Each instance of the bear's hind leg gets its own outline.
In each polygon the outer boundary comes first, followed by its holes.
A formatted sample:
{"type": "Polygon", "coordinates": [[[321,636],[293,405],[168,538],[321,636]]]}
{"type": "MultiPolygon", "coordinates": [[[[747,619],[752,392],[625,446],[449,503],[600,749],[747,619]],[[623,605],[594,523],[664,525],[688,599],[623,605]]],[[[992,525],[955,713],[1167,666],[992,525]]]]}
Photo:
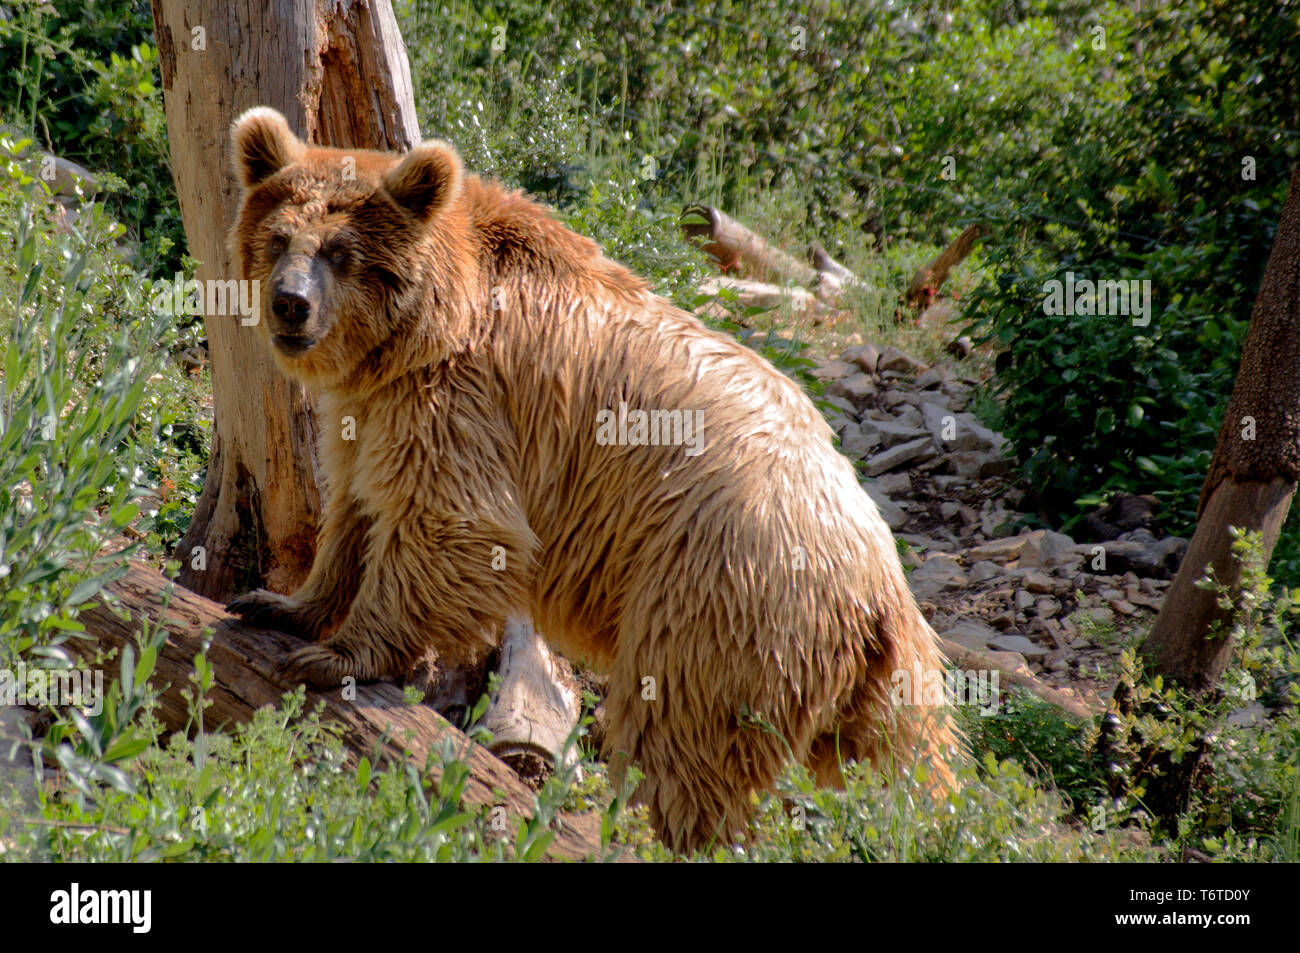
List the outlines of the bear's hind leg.
{"type": "Polygon", "coordinates": [[[733,713],[724,702],[694,712],[675,685],[659,683],[654,700],[642,697],[649,692],[641,677],[625,679],[612,676],[605,704],[610,731],[605,747],[616,789],[629,762],[638,766],[645,776],[634,795],[634,801],[648,805],[651,823],[666,845],[677,852],[690,853],[716,843],[727,843],[745,828],[751,815],[751,792],[768,788],[774,782],[786,757],[783,741],[759,726],[741,725],[738,711],[733,713]]]}

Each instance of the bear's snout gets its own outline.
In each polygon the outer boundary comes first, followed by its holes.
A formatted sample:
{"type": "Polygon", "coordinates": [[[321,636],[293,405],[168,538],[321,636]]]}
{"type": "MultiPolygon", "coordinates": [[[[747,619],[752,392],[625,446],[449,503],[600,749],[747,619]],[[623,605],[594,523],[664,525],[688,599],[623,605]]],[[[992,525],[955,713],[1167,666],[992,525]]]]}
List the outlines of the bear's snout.
{"type": "Polygon", "coordinates": [[[301,354],[315,345],[319,332],[323,283],[312,258],[300,257],[287,261],[274,277],[272,287],[270,328],[275,346],[287,354],[301,354]]]}

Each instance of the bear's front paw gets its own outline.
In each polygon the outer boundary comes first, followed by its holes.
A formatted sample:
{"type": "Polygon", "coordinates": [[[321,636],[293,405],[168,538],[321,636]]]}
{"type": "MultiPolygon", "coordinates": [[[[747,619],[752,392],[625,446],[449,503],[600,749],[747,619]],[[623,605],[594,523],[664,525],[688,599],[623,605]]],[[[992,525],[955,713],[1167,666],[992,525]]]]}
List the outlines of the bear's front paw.
{"type": "Polygon", "coordinates": [[[278,665],[276,673],[282,680],[302,681],[319,690],[338,686],[346,676],[353,674],[350,661],[334,650],[324,645],[312,645],[292,652],[278,665]]]}
{"type": "Polygon", "coordinates": [[[253,626],[309,636],[311,635],[302,619],[300,607],[289,597],[264,589],[256,589],[236,598],[226,606],[226,611],[239,616],[253,626]]]}

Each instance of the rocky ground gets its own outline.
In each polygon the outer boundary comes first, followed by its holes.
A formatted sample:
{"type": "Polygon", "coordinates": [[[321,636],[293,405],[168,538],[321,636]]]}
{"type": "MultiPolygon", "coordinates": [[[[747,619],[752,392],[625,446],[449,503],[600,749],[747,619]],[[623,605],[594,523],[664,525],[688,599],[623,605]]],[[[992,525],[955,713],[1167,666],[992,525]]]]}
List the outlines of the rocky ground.
{"type": "Polygon", "coordinates": [[[1007,440],[980,424],[967,409],[980,382],[958,377],[943,364],[928,366],[891,346],[882,350],[867,342],[850,347],[812,372],[826,384],[826,397],[838,410],[829,419],[893,532],[909,547],[902,557],[918,604],[936,631],[951,644],[980,652],[1015,653],[997,658],[1096,709],[1121,651],[1149,628],[1188,542],[1176,537],[1157,539],[1145,525],[1151,511],[1133,497],[1088,521],[1088,539],[1075,539],[1053,530],[1024,528],[1027,515],[1016,510],[1024,497],[1014,484],[1007,440]]]}

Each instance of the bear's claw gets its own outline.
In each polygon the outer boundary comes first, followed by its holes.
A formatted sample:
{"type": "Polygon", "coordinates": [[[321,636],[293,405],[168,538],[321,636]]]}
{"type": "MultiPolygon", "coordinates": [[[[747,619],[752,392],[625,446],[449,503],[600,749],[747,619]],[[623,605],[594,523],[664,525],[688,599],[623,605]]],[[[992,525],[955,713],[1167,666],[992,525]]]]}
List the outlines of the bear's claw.
{"type": "Polygon", "coordinates": [[[292,652],[277,666],[276,674],[280,679],[288,681],[303,681],[318,689],[335,687],[342,683],[343,678],[350,673],[348,661],[337,652],[323,645],[312,645],[292,652]]]}
{"type": "Polygon", "coordinates": [[[225,608],[227,612],[239,616],[251,625],[261,628],[273,629],[295,634],[307,634],[297,612],[289,605],[286,597],[264,589],[257,589],[235,598],[225,608]]]}

